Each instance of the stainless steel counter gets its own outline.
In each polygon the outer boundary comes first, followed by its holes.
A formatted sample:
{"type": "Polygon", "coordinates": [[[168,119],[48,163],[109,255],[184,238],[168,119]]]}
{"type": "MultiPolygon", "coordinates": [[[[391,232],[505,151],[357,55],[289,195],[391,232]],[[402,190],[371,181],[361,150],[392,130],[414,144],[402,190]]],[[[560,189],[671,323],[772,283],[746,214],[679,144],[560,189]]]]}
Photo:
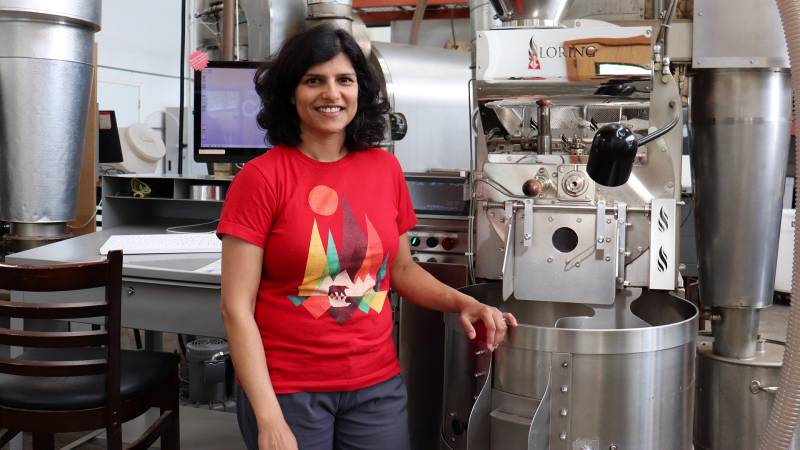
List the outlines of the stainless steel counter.
{"type": "MultiPolygon", "coordinates": [[[[122,326],[147,330],[219,337],[224,337],[224,329],[219,310],[220,278],[218,274],[200,273],[194,271],[218,259],[221,254],[213,253],[197,254],[172,254],[126,255],[123,263],[122,326]]],[[[48,264],[98,260],[104,258],[99,253],[99,249],[109,236],[116,234],[134,234],[163,233],[164,226],[121,226],[105,230],[6,256],[6,262],[12,264],[48,264]]],[[[12,300],[20,301],[52,301],[99,300],[103,297],[100,289],[51,294],[11,291],[12,300]]]]}

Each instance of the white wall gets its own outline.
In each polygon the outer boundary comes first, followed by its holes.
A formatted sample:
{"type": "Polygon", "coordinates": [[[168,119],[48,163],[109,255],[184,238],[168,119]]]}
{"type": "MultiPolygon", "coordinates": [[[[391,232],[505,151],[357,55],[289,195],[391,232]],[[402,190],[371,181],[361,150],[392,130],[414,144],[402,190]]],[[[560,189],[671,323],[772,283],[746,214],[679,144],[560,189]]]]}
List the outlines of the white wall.
{"type": "MultiPolygon", "coordinates": [[[[180,26],[181,0],[104,0],[102,7],[102,30],[95,35],[98,46],[98,101],[101,109],[112,109],[116,111],[118,126],[124,127],[136,122],[144,122],[154,128],[163,129],[163,111],[168,107],[179,106],[180,84],[180,26]]],[[[190,145],[188,159],[184,159],[184,174],[205,174],[205,165],[192,162],[190,145]]],[[[192,98],[191,70],[185,70],[185,104],[190,107],[192,98]]],[[[193,10],[194,0],[188,0],[187,5],[187,27],[193,10]]],[[[187,49],[191,48],[191,33],[187,31],[187,49]]],[[[188,49],[184,56],[188,58],[188,49]]]]}

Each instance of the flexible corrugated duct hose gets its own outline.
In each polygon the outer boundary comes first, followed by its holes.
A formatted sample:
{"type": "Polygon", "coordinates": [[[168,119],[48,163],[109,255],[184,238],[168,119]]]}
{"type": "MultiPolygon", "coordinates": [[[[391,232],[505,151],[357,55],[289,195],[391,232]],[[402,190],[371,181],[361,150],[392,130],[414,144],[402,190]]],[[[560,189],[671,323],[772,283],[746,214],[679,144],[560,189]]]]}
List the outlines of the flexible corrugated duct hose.
{"type": "MultiPolygon", "coordinates": [[[[780,376],[778,393],[773,405],[768,423],[759,448],[763,450],[782,450],[790,448],[800,413],[800,362],[797,352],[800,347],[800,289],[800,247],[798,243],[800,233],[795,233],[791,299],[786,344],[780,376]]],[[[791,67],[793,91],[796,99],[800,89],[800,0],[776,0],[788,46],[791,67]]],[[[795,193],[800,189],[800,164],[796,164],[795,185],[795,193]]],[[[798,151],[796,146],[795,151],[796,157],[798,151]]],[[[800,123],[799,119],[794,123],[800,123]]]]}

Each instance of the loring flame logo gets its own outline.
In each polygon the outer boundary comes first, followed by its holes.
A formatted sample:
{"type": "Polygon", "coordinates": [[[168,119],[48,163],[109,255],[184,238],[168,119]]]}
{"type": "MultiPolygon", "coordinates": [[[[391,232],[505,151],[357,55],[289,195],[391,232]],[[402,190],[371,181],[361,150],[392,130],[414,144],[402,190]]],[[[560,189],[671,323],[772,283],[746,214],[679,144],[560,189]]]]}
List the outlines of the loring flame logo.
{"type": "Polygon", "coordinates": [[[534,40],[533,35],[530,40],[529,47],[529,60],[528,69],[535,70],[541,70],[541,64],[538,53],[537,49],[538,47],[534,40]]]}

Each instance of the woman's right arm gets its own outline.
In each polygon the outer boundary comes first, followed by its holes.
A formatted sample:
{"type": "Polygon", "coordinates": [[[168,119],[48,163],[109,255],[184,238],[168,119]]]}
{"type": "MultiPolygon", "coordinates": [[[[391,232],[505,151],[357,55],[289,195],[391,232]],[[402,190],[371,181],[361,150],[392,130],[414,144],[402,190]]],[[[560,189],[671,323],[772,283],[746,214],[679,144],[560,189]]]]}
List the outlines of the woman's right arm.
{"type": "Polygon", "coordinates": [[[222,280],[221,311],[232,358],[238,378],[252,406],[259,429],[259,450],[297,450],[297,443],[283,416],[269,376],[261,337],[254,317],[255,305],[262,271],[263,249],[244,240],[225,234],[222,239],[222,280]]]}

